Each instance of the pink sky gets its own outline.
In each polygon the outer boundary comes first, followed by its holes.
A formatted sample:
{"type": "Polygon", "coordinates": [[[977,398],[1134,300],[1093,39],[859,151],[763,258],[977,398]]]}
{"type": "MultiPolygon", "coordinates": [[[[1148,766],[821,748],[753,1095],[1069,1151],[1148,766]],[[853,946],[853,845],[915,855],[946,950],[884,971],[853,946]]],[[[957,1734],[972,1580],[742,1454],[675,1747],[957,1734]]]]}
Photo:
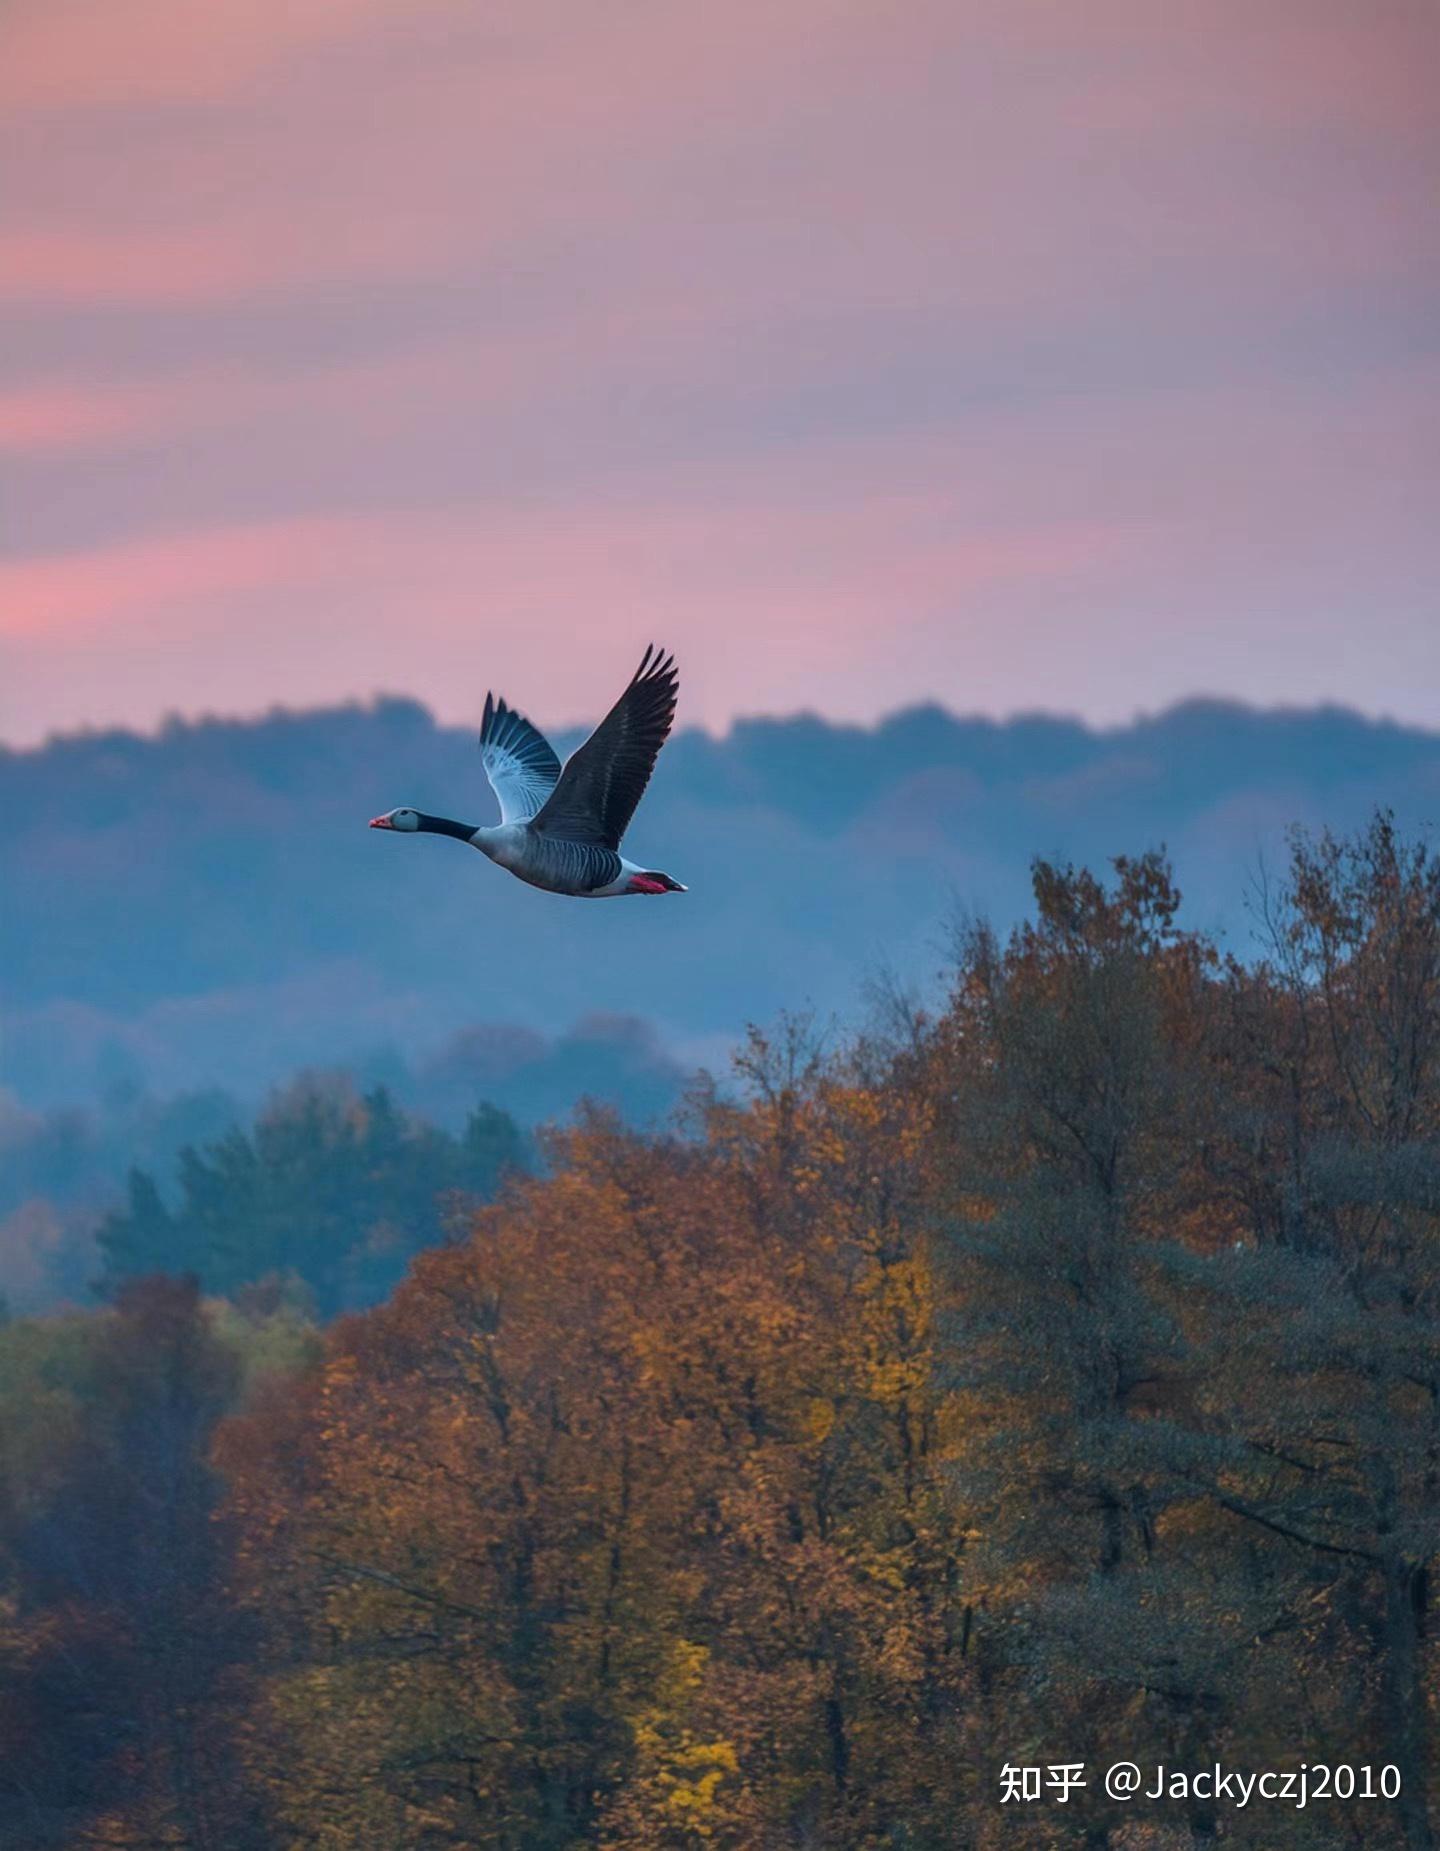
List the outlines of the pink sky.
{"type": "Polygon", "coordinates": [[[28,743],[57,728],[401,691],[469,721],[492,684],[553,725],[595,714],[654,635],[680,654],[685,720],[805,707],[863,719],[921,697],[996,713],[1041,706],[1113,721],[1199,690],[1294,703],[1329,698],[1440,726],[1440,219],[1440,9],[1418,0],[739,0],[706,9],[660,0],[204,0],[10,0],[0,20],[0,739],[28,743]]]}

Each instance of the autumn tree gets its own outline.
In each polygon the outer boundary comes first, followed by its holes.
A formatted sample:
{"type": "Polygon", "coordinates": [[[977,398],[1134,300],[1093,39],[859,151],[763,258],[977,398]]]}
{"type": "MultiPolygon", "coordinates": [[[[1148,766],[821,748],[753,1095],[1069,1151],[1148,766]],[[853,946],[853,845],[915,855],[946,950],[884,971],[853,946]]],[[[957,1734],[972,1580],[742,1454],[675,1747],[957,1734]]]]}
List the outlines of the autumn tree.
{"type": "Polygon", "coordinates": [[[1431,1563],[1440,1537],[1440,985],[1440,865],[1423,843],[1404,843],[1383,814],[1356,840],[1295,838],[1289,876],[1267,906],[1268,958],[1254,971],[1231,967],[1229,1004],[1249,1070],[1218,1095],[1230,1132],[1229,1170],[1248,1152],[1253,1210],[1245,1240],[1196,1281],[1210,1318],[1206,1424],[1231,1440],[1212,1494],[1239,1523],[1281,1545],[1306,1591],[1306,1623],[1316,1655],[1296,1670],[1334,1737],[1358,1756],[1368,1741],[1401,1769],[1404,1842],[1415,1851],[1434,1843],[1426,1800],[1431,1771],[1434,1669],[1429,1637],[1431,1563]]]}
{"type": "Polygon", "coordinates": [[[959,1543],[943,1478],[943,1423],[933,1382],[933,1272],[907,1210],[919,1190],[922,1125],[903,1094],[873,1095],[811,1069],[775,1084],[767,1052],[754,1046],[754,1102],[700,1101],[701,1139],[642,1141],[598,1119],[555,1146],[555,1173],[481,1216],[468,1243],[424,1257],[389,1307],[340,1326],[308,1397],[230,1427],[223,1444],[257,1609],[285,1591],[255,1726],[276,1757],[261,1781],[280,1829],[318,1831],[318,1842],[651,1846],[948,1842],[956,1800],[935,1769],[960,1777],[961,1656],[952,1626],[959,1543]]]}
{"type": "Polygon", "coordinates": [[[7,1459],[2,1563],[8,1600],[3,1643],[10,1673],[5,1704],[5,1815],[23,1845],[172,1843],[216,1851],[234,1841],[225,1767],[230,1756],[212,1727],[215,1685],[244,1644],[243,1628],[221,1597],[220,1537],[213,1521],[217,1485],[206,1458],[213,1425],[234,1404],[237,1360],[215,1337],[193,1281],[137,1280],[123,1289],[112,1312],[57,1332],[67,1346],[31,1378],[48,1396],[47,1455],[7,1459]]]}

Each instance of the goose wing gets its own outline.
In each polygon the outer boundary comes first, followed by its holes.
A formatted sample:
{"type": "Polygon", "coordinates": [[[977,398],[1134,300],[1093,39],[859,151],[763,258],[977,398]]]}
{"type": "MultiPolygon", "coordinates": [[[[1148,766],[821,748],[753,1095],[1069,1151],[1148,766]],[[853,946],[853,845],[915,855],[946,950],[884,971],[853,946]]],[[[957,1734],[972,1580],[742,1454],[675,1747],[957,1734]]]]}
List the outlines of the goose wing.
{"type": "Polygon", "coordinates": [[[625,691],[588,740],[568,760],[552,793],[533,823],[538,832],[616,850],[650,778],[654,763],[673,723],[678,693],[678,676],[673,657],[650,646],[625,691]]]}
{"type": "Polygon", "coordinates": [[[535,726],[503,701],[487,693],[480,735],[481,763],[499,803],[502,823],[529,821],[540,811],[555,788],[562,769],[553,748],[535,726]]]}

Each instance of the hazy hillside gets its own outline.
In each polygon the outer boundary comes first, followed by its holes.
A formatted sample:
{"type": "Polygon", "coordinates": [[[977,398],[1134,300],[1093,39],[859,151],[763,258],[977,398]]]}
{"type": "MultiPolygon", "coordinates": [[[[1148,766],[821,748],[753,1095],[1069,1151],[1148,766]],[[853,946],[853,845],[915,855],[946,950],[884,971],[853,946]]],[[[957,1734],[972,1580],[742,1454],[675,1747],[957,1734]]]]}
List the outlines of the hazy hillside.
{"type": "Polygon", "coordinates": [[[564,1109],[575,1090],[608,1088],[643,1108],[663,1104],[680,1069],[717,1054],[742,1024],[808,997],[821,1011],[852,1009],[867,975],[884,963],[922,979],[938,966],[946,919],[965,906],[1010,919],[1023,907],[1033,854],[1092,860],[1167,843],[1196,924],[1245,938],[1245,885],[1291,821],[1352,827],[1379,801],[1413,824],[1440,815],[1440,737],[1339,711],[1261,712],[1207,700],[1107,733],[1057,718],[1027,717],[1000,724],[919,707],[866,730],[807,717],[741,722],[725,739],[684,731],[668,747],[633,834],[632,847],[690,884],[688,897],[600,906],[568,904],[528,890],[446,839],[396,840],[367,832],[369,815],[401,802],[484,822],[494,814],[469,732],[440,728],[416,703],[392,698],[377,705],[170,726],[156,738],[111,731],[64,738],[34,752],[0,752],[0,799],[9,840],[0,928],[0,1083],[31,1105],[215,1084],[248,1097],[299,1066],[347,1062],[444,1114],[451,1091],[484,1092],[529,1118],[564,1109]]]}

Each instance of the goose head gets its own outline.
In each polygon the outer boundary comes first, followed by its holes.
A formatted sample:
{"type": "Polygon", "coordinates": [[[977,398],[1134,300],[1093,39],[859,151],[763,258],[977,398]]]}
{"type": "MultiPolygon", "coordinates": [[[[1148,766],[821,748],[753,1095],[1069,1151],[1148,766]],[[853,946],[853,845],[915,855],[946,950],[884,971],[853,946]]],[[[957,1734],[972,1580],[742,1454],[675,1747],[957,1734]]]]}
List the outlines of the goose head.
{"type": "Polygon", "coordinates": [[[409,807],[402,807],[372,819],[369,826],[402,833],[423,832],[473,842],[477,832],[477,825],[418,811],[409,807]]]}

